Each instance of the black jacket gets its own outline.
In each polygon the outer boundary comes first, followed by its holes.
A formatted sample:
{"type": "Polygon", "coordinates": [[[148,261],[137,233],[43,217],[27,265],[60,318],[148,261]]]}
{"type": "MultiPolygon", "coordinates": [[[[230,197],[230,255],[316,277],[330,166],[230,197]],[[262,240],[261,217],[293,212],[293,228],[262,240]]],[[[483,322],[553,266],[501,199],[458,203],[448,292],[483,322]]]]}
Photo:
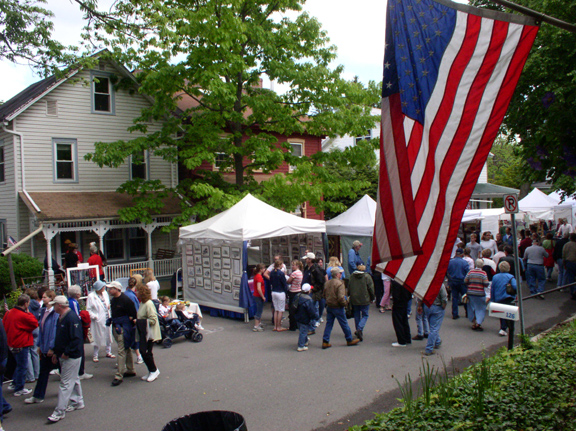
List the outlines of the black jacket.
{"type": "Polygon", "coordinates": [[[71,310],[62,317],[58,319],[56,330],[56,334],[53,352],[59,357],[64,354],[71,358],[78,358],[82,357],[83,347],[83,334],[82,323],[76,313],[71,310]]]}
{"type": "Polygon", "coordinates": [[[393,308],[398,309],[407,308],[408,303],[412,297],[412,293],[405,288],[393,279],[391,282],[391,292],[393,299],[393,308]]]}
{"type": "Polygon", "coordinates": [[[295,317],[296,322],[304,324],[309,324],[310,322],[319,318],[318,313],[311,298],[308,294],[303,293],[299,293],[295,299],[298,301],[298,308],[295,317]]]}

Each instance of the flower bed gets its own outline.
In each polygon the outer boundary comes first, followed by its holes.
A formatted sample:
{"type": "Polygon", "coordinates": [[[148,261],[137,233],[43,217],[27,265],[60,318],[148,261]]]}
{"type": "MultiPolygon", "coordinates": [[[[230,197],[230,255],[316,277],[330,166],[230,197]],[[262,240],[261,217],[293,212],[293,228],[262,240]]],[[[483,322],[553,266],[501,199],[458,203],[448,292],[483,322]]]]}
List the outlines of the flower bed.
{"type": "Polygon", "coordinates": [[[460,375],[450,378],[445,367],[442,373],[424,362],[420,372],[421,378],[420,383],[422,395],[416,399],[412,394],[411,381],[409,375],[401,386],[403,407],[395,409],[388,413],[378,414],[363,425],[349,428],[353,431],[386,430],[394,431],[407,430],[428,430],[432,431],[447,430],[576,430],[576,321],[572,321],[547,335],[536,343],[524,342],[522,346],[511,351],[501,350],[496,355],[468,368],[460,375]]]}

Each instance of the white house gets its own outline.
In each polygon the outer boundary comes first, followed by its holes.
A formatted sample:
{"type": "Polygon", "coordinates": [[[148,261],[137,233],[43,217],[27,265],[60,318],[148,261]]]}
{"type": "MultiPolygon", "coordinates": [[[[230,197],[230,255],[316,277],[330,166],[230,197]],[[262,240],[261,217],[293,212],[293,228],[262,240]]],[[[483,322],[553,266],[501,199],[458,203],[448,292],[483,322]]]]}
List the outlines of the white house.
{"type": "MultiPolygon", "coordinates": [[[[95,70],[74,70],[61,79],[53,76],[32,85],[0,106],[0,238],[4,244],[8,235],[20,240],[36,230],[43,232],[24,244],[19,249],[42,260],[50,254],[60,263],[65,250],[64,243],[67,239],[78,244],[85,262],[89,256],[89,243],[93,241],[100,245],[108,260],[108,279],[125,276],[131,267],[154,266],[156,273],[173,273],[174,264],[153,262],[158,250],[176,250],[177,234],[161,233],[159,227],[169,224],[171,219],[180,212],[179,202],[167,202],[162,214],[155,214],[151,224],[121,222],[117,211],[132,204],[131,196],[115,192],[121,184],[131,178],[158,179],[171,188],[178,182],[177,166],[156,156],[144,153],[137,159],[133,156],[118,168],[101,168],[83,157],[93,151],[95,142],[109,142],[134,139],[138,134],[127,131],[144,106],[152,101],[133,90],[138,87],[133,75],[121,65],[111,60],[101,59],[95,70]],[[135,85],[131,88],[117,88],[116,84],[120,78],[126,78],[135,85]]],[[[150,131],[159,126],[151,123],[150,131]]]]}

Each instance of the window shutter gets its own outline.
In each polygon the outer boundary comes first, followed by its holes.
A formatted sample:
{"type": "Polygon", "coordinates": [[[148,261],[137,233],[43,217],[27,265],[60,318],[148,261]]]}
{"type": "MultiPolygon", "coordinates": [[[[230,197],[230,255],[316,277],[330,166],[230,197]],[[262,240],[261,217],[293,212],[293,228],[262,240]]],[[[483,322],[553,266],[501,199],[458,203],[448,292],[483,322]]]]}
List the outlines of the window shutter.
{"type": "Polygon", "coordinates": [[[55,100],[47,100],[46,103],[46,115],[49,116],[58,116],[58,108],[57,101],[55,100]]]}

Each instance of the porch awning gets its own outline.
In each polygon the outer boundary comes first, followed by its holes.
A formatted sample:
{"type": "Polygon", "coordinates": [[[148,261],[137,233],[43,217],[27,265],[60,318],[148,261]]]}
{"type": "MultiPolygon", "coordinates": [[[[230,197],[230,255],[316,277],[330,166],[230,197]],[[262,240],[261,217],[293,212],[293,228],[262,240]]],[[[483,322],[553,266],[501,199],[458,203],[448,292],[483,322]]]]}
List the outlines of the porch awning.
{"type": "MultiPolygon", "coordinates": [[[[29,196],[40,210],[39,213],[24,193],[18,192],[21,198],[31,212],[36,216],[39,221],[89,220],[104,219],[118,219],[118,210],[132,206],[133,197],[123,193],[111,192],[28,192],[29,196]]],[[[156,216],[173,216],[181,213],[180,200],[176,198],[163,199],[164,206],[161,212],[152,214],[156,216]]]]}
{"type": "Polygon", "coordinates": [[[505,195],[512,194],[518,194],[519,190],[514,188],[506,187],[489,183],[477,183],[474,189],[474,191],[471,197],[472,199],[491,198],[501,198],[505,195]]]}

